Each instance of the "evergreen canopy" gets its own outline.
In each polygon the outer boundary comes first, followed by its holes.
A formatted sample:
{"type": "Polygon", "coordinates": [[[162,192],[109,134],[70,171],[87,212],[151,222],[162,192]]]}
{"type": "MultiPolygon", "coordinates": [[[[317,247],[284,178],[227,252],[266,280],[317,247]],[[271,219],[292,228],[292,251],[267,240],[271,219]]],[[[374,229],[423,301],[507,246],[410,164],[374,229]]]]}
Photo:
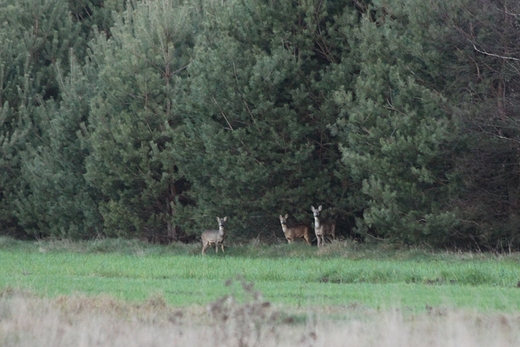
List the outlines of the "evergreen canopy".
{"type": "Polygon", "coordinates": [[[288,213],[296,221],[311,224],[310,206],[324,205],[324,217],[336,220],[341,237],[374,237],[412,244],[502,249],[519,248],[518,209],[520,205],[518,105],[520,10],[518,1],[471,0],[311,1],[274,2],[258,0],[189,0],[130,1],[0,0],[0,181],[0,233],[18,236],[92,238],[100,235],[143,238],[167,242],[213,227],[215,217],[229,216],[228,230],[231,238],[282,236],[277,215],[288,213]]]}

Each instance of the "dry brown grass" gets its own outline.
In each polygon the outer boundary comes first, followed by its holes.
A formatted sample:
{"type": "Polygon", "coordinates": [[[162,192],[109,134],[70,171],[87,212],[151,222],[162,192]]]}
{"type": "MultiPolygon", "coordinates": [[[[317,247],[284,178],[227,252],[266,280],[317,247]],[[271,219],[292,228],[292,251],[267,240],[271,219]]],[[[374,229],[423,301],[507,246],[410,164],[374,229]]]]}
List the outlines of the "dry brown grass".
{"type": "Polygon", "coordinates": [[[270,346],[314,346],[318,347],[345,346],[362,347],[471,346],[496,347],[520,345],[520,314],[486,314],[446,309],[432,308],[421,314],[404,313],[399,310],[385,312],[346,307],[341,319],[333,319],[325,314],[309,314],[304,322],[297,323],[280,308],[263,301],[260,294],[249,288],[243,288],[250,297],[238,300],[233,296],[227,296],[207,306],[178,309],[168,306],[160,295],[140,304],[124,302],[108,297],[69,296],[52,299],[36,297],[26,293],[7,291],[0,295],[0,346],[49,346],[62,347],[119,346],[123,347],[144,346],[235,346],[239,347],[270,346]]]}

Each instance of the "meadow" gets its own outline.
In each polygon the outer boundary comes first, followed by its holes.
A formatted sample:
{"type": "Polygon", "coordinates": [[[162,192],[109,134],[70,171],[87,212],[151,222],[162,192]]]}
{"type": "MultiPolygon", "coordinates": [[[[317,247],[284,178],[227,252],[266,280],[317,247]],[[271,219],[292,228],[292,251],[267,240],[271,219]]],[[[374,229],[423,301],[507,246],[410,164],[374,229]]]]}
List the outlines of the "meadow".
{"type": "MultiPolygon", "coordinates": [[[[520,337],[513,331],[520,331],[520,271],[518,254],[505,255],[459,252],[435,252],[417,248],[407,249],[385,245],[362,245],[340,240],[320,249],[302,244],[265,245],[257,242],[233,245],[223,254],[209,250],[207,256],[200,255],[200,245],[151,245],[137,241],[103,240],[84,242],[57,241],[23,242],[0,237],[0,345],[32,345],[21,334],[21,327],[31,327],[29,337],[35,341],[48,338],[51,345],[69,345],[57,331],[64,329],[76,342],[80,333],[86,336],[85,346],[94,345],[95,336],[112,336],[114,331],[138,331],[159,330],[156,340],[144,345],[159,345],[176,333],[175,341],[186,339],[186,345],[208,345],[221,338],[220,345],[241,346],[266,345],[340,345],[348,332],[350,342],[355,336],[359,346],[380,345],[386,335],[374,340],[358,335],[368,331],[374,336],[396,332],[404,335],[388,341],[390,347],[395,340],[414,342],[426,334],[443,334],[457,325],[464,334],[459,336],[458,329],[451,333],[459,346],[477,337],[478,344],[487,340],[488,327],[499,328],[505,341],[520,342],[520,337]],[[99,325],[98,320],[119,322],[99,325]],[[466,333],[476,328],[480,333],[466,333]],[[315,336],[328,336],[321,340],[315,336]],[[181,332],[189,331],[188,337],[181,332]]],[[[430,335],[432,347],[437,340],[430,335]]],[[[118,345],[117,341],[106,341],[111,345],[118,345]]],[[[121,345],[130,342],[126,339],[121,339],[121,345]]]]}
{"type": "Polygon", "coordinates": [[[53,297],[60,295],[83,294],[93,296],[103,294],[127,301],[142,301],[153,295],[162,295],[168,304],[175,306],[203,305],[229,293],[229,288],[223,283],[238,276],[254,284],[267,300],[277,304],[300,307],[336,307],[340,305],[361,305],[373,308],[388,308],[403,307],[415,311],[438,305],[487,311],[520,311],[520,269],[517,255],[503,256],[467,253],[436,253],[423,250],[398,250],[379,247],[356,247],[344,242],[330,243],[326,249],[319,249],[301,244],[268,246],[264,245],[244,245],[229,249],[225,254],[210,252],[205,256],[199,255],[200,245],[153,246],[135,241],[107,240],[84,242],[53,241],[26,243],[6,239],[0,243],[0,261],[2,268],[0,287],[27,290],[39,295],[53,297]]]}

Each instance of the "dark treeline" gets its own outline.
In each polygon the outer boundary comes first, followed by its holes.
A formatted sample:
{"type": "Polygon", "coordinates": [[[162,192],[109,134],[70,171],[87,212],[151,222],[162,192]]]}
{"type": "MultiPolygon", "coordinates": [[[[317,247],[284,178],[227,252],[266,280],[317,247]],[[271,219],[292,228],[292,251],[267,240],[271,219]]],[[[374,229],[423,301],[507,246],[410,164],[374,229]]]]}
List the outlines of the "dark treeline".
{"type": "Polygon", "coordinates": [[[245,238],[281,234],[277,215],[289,213],[294,221],[312,222],[311,206],[323,205],[325,217],[336,219],[339,233],[346,237],[387,239],[406,244],[425,244],[441,247],[505,250],[520,249],[520,4],[517,0],[363,0],[341,1],[197,0],[112,1],[95,0],[0,0],[0,234],[22,237],[47,237],[90,238],[100,236],[137,237],[157,241],[172,241],[216,225],[215,216],[227,217],[230,237],[245,238]]]}

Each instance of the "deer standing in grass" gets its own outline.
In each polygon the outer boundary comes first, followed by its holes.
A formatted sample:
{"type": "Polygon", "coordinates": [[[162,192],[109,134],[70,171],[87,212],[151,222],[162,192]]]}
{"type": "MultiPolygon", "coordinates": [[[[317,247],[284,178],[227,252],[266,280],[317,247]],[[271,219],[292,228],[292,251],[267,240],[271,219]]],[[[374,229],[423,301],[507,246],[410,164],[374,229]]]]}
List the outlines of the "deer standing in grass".
{"type": "Polygon", "coordinates": [[[284,216],[280,215],[279,217],[283,232],[288,242],[288,243],[292,243],[296,238],[303,238],[310,246],[310,227],[304,224],[301,224],[290,227],[287,226],[287,222],[288,214],[284,216]]]}
{"type": "Polygon", "coordinates": [[[317,243],[318,247],[323,246],[325,241],[325,236],[331,236],[335,240],[335,228],[336,226],[334,222],[330,221],[326,222],[327,223],[322,223],[319,218],[320,213],[322,210],[321,204],[317,209],[312,206],[311,207],[314,216],[315,224],[315,234],[317,239],[317,243]]]}
{"type": "Polygon", "coordinates": [[[215,244],[216,253],[218,253],[218,246],[220,245],[222,249],[222,252],[224,252],[224,241],[225,235],[224,228],[224,224],[227,220],[227,216],[223,218],[216,217],[219,225],[219,230],[207,230],[202,233],[201,237],[203,246],[202,251],[204,255],[206,250],[210,245],[215,244]]]}

